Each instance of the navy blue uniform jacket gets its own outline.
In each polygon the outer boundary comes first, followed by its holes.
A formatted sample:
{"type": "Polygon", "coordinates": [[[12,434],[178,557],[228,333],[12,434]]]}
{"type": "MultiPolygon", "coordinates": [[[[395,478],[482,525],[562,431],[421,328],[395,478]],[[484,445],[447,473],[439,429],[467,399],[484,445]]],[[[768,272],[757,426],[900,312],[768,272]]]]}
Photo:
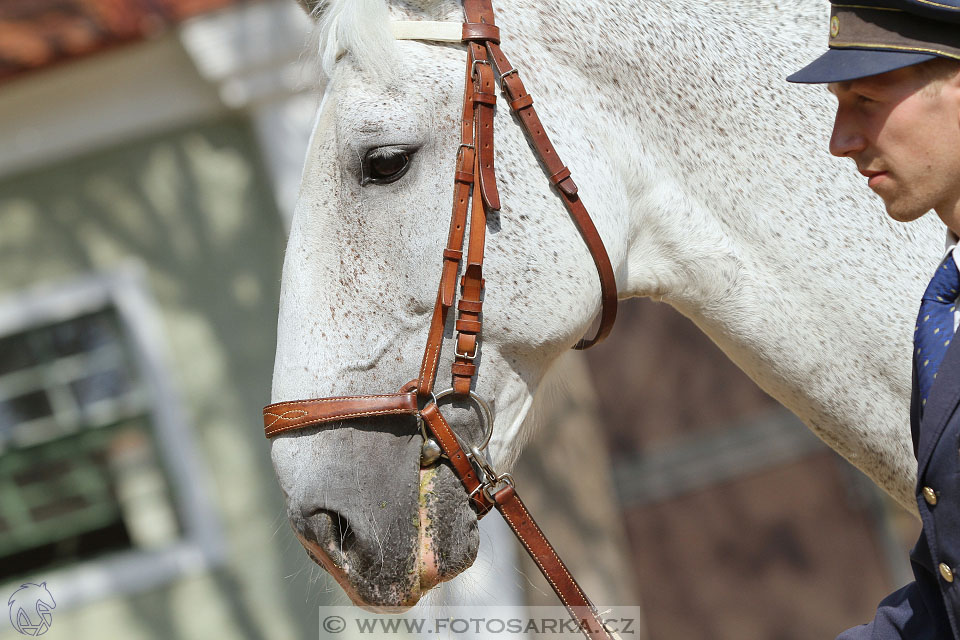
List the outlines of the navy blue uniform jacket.
{"type": "Polygon", "coordinates": [[[846,631],[836,640],[893,640],[901,638],[915,640],[960,640],[960,507],[960,413],[957,409],[960,401],[960,337],[959,331],[956,340],[949,346],[930,392],[921,421],[916,374],[914,370],[911,410],[911,427],[915,454],[918,460],[918,479],[916,497],[923,525],[919,540],[910,555],[915,581],[890,595],[880,603],[873,622],[846,631]],[[941,562],[955,574],[951,583],[940,573],[941,562]],[[926,486],[936,493],[935,504],[929,504],[923,492],[926,486]]]}

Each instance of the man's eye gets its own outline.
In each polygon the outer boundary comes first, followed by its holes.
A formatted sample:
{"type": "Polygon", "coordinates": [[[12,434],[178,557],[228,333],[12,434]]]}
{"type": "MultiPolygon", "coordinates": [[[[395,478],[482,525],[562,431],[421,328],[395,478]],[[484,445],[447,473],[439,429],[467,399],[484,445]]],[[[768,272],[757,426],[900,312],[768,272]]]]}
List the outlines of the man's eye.
{"type": "Polygon", "coordinates": [[[876,103],[877,101],[869,97],[868,97],[861,94],[857,96],[857,100],[858,104],[862,104],[867,105],[876,103]]]}
{"type": "Polygon", "coordinates": [[[408,146],[390,146],[374,148],[368,151],[363,159],[362,166],[362,177],[361,184],[389,184],[401,178],[409,169],[411,157],[416,149],[408,146]]]}

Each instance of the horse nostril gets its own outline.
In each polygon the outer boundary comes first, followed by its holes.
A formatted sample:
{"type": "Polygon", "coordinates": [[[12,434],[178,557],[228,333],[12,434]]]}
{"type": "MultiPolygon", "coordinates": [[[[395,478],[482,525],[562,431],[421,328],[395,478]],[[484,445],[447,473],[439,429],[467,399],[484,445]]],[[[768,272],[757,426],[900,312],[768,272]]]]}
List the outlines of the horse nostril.
{"type": "Polygon", "coordinates": [[[356,537],[349,520],[342,514],[335,510],[318,508],[305,515],[306,532],[334,561],[338,565],[342,564],[342,556],[350,550],[356,543],[356,537]]]}

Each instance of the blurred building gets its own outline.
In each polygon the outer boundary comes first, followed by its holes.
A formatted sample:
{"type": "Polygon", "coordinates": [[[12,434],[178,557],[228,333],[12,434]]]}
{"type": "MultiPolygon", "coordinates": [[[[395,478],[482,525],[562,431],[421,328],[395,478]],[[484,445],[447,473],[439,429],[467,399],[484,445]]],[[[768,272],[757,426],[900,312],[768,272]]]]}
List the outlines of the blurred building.
{"type": "MultiPolygon", "coordinates": [[[[4,602],[23,581],[45,581],[57,604],[48,638],[316,638],[317,610],[328,587],[291,536],[258,415],[269,398],[282,253],[316,98],[314,82],[303,82],[300,61],[310,22],[294,3],[217,0],[1,0],[0,13],[0,594],[4,602]]],[[[3,615],[0,638],[20,637],[3,615]]]]}
{"type": "MultiPolygon", "coordinates": [[[[302,55],[311,23],[292,0],[0,0],[0,597],[7,598],[24,581],[45,581],[58,603],[48,638],[317,638],[317,605],[348,602],[338,587],[309,561],[290,532],[258,417],[269,396],[283,248],[317,101],[317,81],[302,55]]],[[[734,367],[695,327],[662,304],[626,303],[610,341],[564,366],[568,393],[540,408],[544,426],[517,466],[518,486],[525,501],[595,601],[608,605],[644,605],[647,638],[813,640],[868,619],[880,598],[907,578],[906,549],[917,527],[734,367]]],[[[482,568],[500,567],[496,589],[480,590],[478,603],[495,593],[510,602],[555,605],[554,596],[492,517],[484,521],[482,568]]],[[[0,639],[20,637],[7,623],[0,623],[0,639]]]]}
{"type": "Polygon", "coordinates": [[[919,522],[888,498],[874,484],[814,436],[797,418],[759,389],[691,322],[665,305],[644,300],[624,305],[612,339],[587,354],[623,517],[631,550],[629,554],[646,615],[650,639],[748,639],[809,640],[835,637],[843,629],[870,621],[881,598],[912,579],[907,554],[919,534],[919,522]]]}

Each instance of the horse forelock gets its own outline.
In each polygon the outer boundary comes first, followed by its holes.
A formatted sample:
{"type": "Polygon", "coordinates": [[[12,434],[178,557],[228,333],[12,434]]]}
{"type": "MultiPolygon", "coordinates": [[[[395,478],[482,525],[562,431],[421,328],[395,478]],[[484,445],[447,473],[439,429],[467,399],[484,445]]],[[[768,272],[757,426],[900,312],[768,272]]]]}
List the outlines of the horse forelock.
{"type": "Polygon", "coordinates": [[[397,58],[395,40],[390,29],[390,20],[462,21],[462,8],[460,0],[406,0],[401,3],[390,3],[386,0],[324,0],[316,5],[313,14],[317,22],[311,41],[313,50],[317,52],[320,72],[328,78],[332,76],[335,64],[346,54],[350,54],[358,70],[368,74],[379,80],[389,78],[392,68],[390,62],[397,58]]]}
{"type": "Polygon", "coordinates": [[[378,77],[387,75],[389,68],[388,62],[395,57],[395,42],[389,28],[389,15],[386,0],[329,0],[319,4],[314,13],[318,21],[313,35],[321,71],[328,78],[332,76],[336,62],[349,52],[359,69],[378,77]]]}

